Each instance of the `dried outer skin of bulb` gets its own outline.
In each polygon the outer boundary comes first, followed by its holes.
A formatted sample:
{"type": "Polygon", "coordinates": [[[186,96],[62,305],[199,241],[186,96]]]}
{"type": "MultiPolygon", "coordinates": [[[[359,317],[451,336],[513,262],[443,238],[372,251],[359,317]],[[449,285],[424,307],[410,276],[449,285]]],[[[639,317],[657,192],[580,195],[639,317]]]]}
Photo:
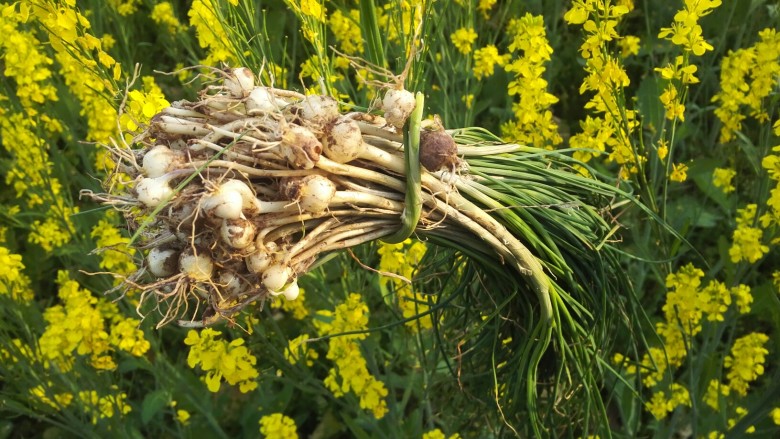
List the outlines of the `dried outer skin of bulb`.
{"type": "Polygon", "coordinates": [[[231,271],[221,271],[218,280],[218,284],[226,294],[231,295],[236,295],[240,293],[243,286],[240,277],[231,271]]]}
{"type": "Polygon", "coordinates": [[[457,145],[451,135],[442,129],[437,129],[432,131],[424,130],[420,133],[420,162],[429,172],[436,172],[442,170],[452,170],[458,167],[461,162],[457,154],[457,145]]]}
{"type": "Polygon", "coordinates": [[[281,153],[293,168],[307,170],[313,168],[315,164],[319,159],[322,152],[322,144],[309,129],[296,125],[289,125],[282,138],[282,142],[279,146],[281,153]]]}

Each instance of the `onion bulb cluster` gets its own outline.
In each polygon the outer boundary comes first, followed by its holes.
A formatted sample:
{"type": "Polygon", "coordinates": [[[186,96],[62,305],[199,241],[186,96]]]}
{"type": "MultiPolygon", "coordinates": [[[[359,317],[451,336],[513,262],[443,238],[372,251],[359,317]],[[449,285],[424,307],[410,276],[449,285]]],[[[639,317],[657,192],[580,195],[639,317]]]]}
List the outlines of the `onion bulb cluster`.
{"type": "MultiPolygon", "coordinates": [[[[223,319],[229,320],[244,307],[278,296],[295,301],[299,290],[297,281],[322,254],[385,237],[399,229],[406,188],[402,129],[415,106],[414,96],[406,90],[389,89],[380,107],[371,112],[343,112],[333,97],[303,94],[256,84],[256,76],[247,68],[236,68],[221,72],[221,85],[208,86],[195,102],[179,101],[158,113],[132,141],[141,149],[113,148],[119,171],[131,179],[125,191],[99,196],[117,206],[125,205],[128,222],[139,238],[135,244],[147,254],[142,268],[127,283],[143,291],[141,308],[151,301],[163,317],[160,325],[176,320],[183,325],[207,325],[223,319]]],[[[460,195],[456,182],[467,184],[465,165],[450,134],[440,126],[421,134],[423,211],[418,226],[420,235],[441,227],[477,234],[504,261],[525,274],[542,269],[518,241],[479,207],[460,195]],[[435,159],[425,159],[426,151],[433,151],[435,159]]]]}

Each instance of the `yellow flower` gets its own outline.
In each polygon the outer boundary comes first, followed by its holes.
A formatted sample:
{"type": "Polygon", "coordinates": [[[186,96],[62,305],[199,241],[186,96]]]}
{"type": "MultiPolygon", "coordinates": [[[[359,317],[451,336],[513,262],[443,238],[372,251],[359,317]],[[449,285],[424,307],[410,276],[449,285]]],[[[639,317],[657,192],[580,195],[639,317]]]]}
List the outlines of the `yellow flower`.
{"type": "Polygon", "coordinates": [[[499,55],[498,50],[494,45],[489,45],[474,52],[474,64],[473,71],[475,76],[478,80],[493,75],[494,71],[496,65],[501,66],[505,65],[508,60],[509,55],[499,55]]]}
{"type": "MultiPolygon", "coordinates": [[[[329,338],[327,358],[334,362],[336,366],[329,370],[328,376],[324,381],[325,386],[337,397],[343,396],[347,392],[353,392],[359,399],[361,408],[370,411],[376,419],[382,419],[388,410],[385,398],[388,394],[387,388],[368,371],[366,360],[362,355],[358,341],[367,338],[366,332],[329,338]]],[[[363,330],[367,329],[368,321],[368,307],[362,300],[359,294],[354,293],[349,295],[346,302],[337,306],[335,312],[325,311],[318,311],[318,315],[324,318],[313,321],[315,326],[321,335],[330,335],[363,330]],[[326,324],[326,319],[331,321],[326,324]]]]}
{"type": "Polygon", "coordinates": [[[328,24],[342,51],[348,55],[363,53],[362,35],[360,25],[360,12],[356,9],[351,9],[348,11],[349,15],[344,15],[340,9],[336,9],[328,18],[328,24]]]}
{"type": "Polygon", "coordinates": [[[460,28],[450,35],[452,43],[458,51],[464,54],[469,54],[472,50],[472,46],[477,37],[477,35],[473,28],[470,27],[466,28],[460,28]]]}
{"type": "Polygon", "coordinates": [[[230,342],[220,339],[221,332],[206,327],[200,333],[191,329],[183,342],[191,347],[187,359],[189,367],[194,368],[199,365],[207,373],[202,379],[210,392],[219,392],[223,378],[229,385],[238,385],[240,393],[246,393],[257,388],[256,378],[260,375],[255,367],[256,359],[244,345],[244,339],[238,338],[230,342]]]}
{"type": "Polygon", "coordinates": [[[191,416],[189,412],[187,410],[179,409],[177,410],[176,411],[176,420],[183,425],[187,425],[191,416]]]}
{"type": "Polygon", "coordinates": [[[769,340],[768,336],[762,333],[755,332],[742,337],[735,341],[730,353],[724,360],[724,366],[727,370],[727,378],[729,381],[729,387],[741,396],[745,396],[751,383],[764,373],[764,365],[766,356],[769,352],[764,346],[769,340]]]}
{"type": "Polygon", "coordinates": [[[150,17],[154,22],[165,29],[169,34],[175,34],[184,31],[185,27],[180,22],[176,16],[172,4],[169,2],[165,1],[157,4],[153,7],[150,17]]]}
{"type": "Polygon", "coordinates": [[[479,2],[477,6],[477,8],[482,14],[485,19],[489,18],[489,16],[488,12],[492,9],[496,2],[496,0],[479,0],[479,2]]]}
{"type": "Polygon", "coordinates": [[[778,408],[774,408],[771,412],[770,415],[774,424],[776,425],[780,425],[780,407],[776,407],[778,408]]]}
{"type": "Polygon", "coordinates": [[[687,174],[688,166],[682,163],[678,164],[674,163],[673,166],[673,170],[669,178],[671,181],[678,182],[684,182],[687,178],[687,174]]]}
{"type": "Polygon", "coordinates": [[[732,239],[733,243],[729,251],[730,258],[733,263],[738,263],[745,260],[751,263],[756,263],[762,256],[770,250],[768,246],[761,244],[763,233],[761,229],[751,226],[756,214],[757,204],[749,204],[743,209],[738,209],[737,227],[734,232],[732,239]]]}
{"type": "Polygon", "coordinates": [[[259,420],[260,428],[260,433],[267,439],[298,439],[297,429],[294,420],[281,413],[276,413],[264,416],[259,420]]]}
{"type": "Polygon", "coordinates": [[[719,187],[723,192],[727,194],[734,191],[735,187],[732,182],[733,179],[736,175],[736,171],[733,169],[725,168],[716,168],[713,173],[713,183],[715,187],[719,187]]]}
{"type": "Polygon", "coordinates": [[[301,12],[305,15],[311,16],[319,21],[324,22],[325,20],[325,9],[320,0],[300,0],[300,6],[301,12]]]}

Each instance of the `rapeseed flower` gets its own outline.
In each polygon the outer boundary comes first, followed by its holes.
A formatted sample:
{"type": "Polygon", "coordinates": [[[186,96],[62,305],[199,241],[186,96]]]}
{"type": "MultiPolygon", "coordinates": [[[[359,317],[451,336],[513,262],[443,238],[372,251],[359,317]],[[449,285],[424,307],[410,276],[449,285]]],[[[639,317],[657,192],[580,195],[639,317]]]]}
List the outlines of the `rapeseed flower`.
{"type": "Polygon", "coordinates": [[[713,172],[713,185],[720,188],[723,192],[727,194],[732,192],[736,189],[732,181],[737,174],[734,169],[726,168],[716,168],[713,172]]]}
{"type": "Polygon", "coordinates": [[[229,342],[218,337],[223,333],[206,327],[199,333],[195,330],[190,330],[183,342],[190,347],[187,361],[190,368],[194,368],[199,365],[203,371],[208,373],[202,379],[210,392],[219,392],[223,378],[230,385],[238,385],[241,393],[246,393],[257,388],[256,378],[260,375],[255,367],[256,357],[252,355],[244,344],[245,340],[241,337],[229,342]]]}
{"type": "Polygon", "coordinates": [[[478,80],[494,75],[495,66],[504,66],[509,59],[509,55],[499,55],[498,49],[493,45],[489,45],[475,51],[473,55],[474,59],[473,73],[478,80]]]}
{"type": "Polygon", "coordinates": [[[151,20],[171,34],[174,34],[185,31],[185,28],[176,16],[172,5],[170,2],[164,1],[156,4],[153,8],[150,15],[151,20]]]}
{"type": "Polygon", "coordinates": [[[752,226],[755,218],[757,208],[757,204],[749,204],[745,208],[737,210],[737,227],[733,234],[732,241],[732,245],[729,250],[730,259],[734,263],[738,263],[744,260],[750,263],[755,263],[760,259],[769,251],[769,247],[761,243],[763,236],[763,230],[752,226]]]}
{"type": "Polygon", "coordinates": [[[359,294],[354,293],[349,295],[346,302],[337,306],[334,312],[323,310],[317,313],[321,318],[313,321],[320,335],[334,335],[329,340],[327,358],[335,363],[335,367],[330,369],[327,377],[324,381],[325,386],[338,398],[351,390],[359,399],[360,408],[371,412],[376,419],[381,419],[388,411],[387,404],[384,398],[388,395],[388,391],[384,384],[376,379],[368,370],[366,361],[361,352],[359,341],[367,337],[367,333],[359,333],[347,335],[337,335],[344,333],[365,330],[368,326],[368,307],[362,300],[359,294]]]}
{"type": "Polygon", "coordinates": [[[502,131],[509,140],[538,147],[546,147],[551,148],[563,141],[549,107],[558,102],[558,98],[547,92],[547,81],[543,79],[545,64],[551,60],[552,49],[547,40],[542,16],[527,14],[519,19],[512,19],[508,26],[508,34],[513,37],[509,48],[513,53],[517,52],[521,55],[506,66],[505,70],[515,75],[513,80],[509,83],[508,90],[510,95],[519,95],[519,102],[515,102],[512,107],[515,118],[502,126],[502,131]]]}
{"type": "Polygon", "coordinates": [[[259,422],[260,426],[260,433],[267,439],[295,439],[299,438],[294,420],[281,413],[274,413],[262,417],[259,422]]]}
{"type": "Polygon", "coordinates": [[[730,355],[726,356],[724,362],[724,366],[727,371],[728,387],[736,393],[742,396],[746,395],[750,384],[764,373],[764,365],[768,351],[764,346],[769,340],[768,336],[762,333],[754,332],[737,339],[731,349],[730,355]]]}
{"type": "Polygon", "coordinates": [[[468,54],[472,52],[473,44],[477,38],[477,34],[472,27],[464,27],[458,29],[450,35],[451,42],[455,46],[457,50],[463,54],[468,54]]]}

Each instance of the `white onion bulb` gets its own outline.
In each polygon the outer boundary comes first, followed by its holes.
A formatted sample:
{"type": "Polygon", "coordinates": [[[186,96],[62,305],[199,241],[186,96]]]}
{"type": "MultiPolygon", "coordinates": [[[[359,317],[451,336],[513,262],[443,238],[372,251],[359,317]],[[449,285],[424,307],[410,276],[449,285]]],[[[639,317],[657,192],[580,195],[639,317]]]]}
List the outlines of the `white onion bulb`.
{"type": "Polygon", "coordinates": [[[281,293],[285,298],[287,300],[291,301],[297,299],[300,293],[300,289],[297,283],[297,280],[292,281],[281,293]]]}
{"type": "Polygon", "coordinates": [[[300,102],[299,106],[301,110],[300,115],[306,121],[319,125],[323,125],[335,119],[339,116],[338,102],[333,97],[322,95],[308,95],[300,102]]]}
{"type": "Polygon", "coordinates": [[[326,127],[325,128],[325,133],[322,140],[323,152],[328,158],[338,163],[347,163],[359,157],[361,153],[365,150],[365,147],[359,125],[353,120],[345,118],[341,118],[326,127]]]}
{"type": "Polygon", "coordinates": [[[336,192],[336,185],[326,177],[318,174],[303,177],[300,182],[297,202],[302,210],[309,213],[316,214],[324,212],[329,206],[336,192]]]}
{"type": "Polygon", "coordinates": [[[263,272],[262,279],[263,284],[272,295],[281,294],[283,289],[291,279],[292,275],[292,269],[288,266],[280,264],[272,264],[263,272]]]}
{"type": "Polygon", "coordinates": [[[173,190],[169,185],[170,178],[167,174],[154,178],[143,178],[136,184],[135,189],[138,201],[139,201],[148,207],[157,207],[164,201],[173,196],[173,190]]]}
{"type": "Polygon", "coordinates": [[[154,178],[162,176],[174,168],[175,163],[178,161],[178,157],[176,153],[166,146],[159,143],[144,154],[142,165],[147,177],[154,178]]]}
{"type": "Polygon", "coordinates": [[[206,281],[211,279],[214,266],[212,259],[208,255],[205,250],[196,252],[191,248],[187,248],[181,255],[179,259],[179,265],[181,272],[194,281],[206,281]]]}
{"type": "Polygon", "coordinates": [[[402,128],[409,116],[415,108],[416,101],[413,93],[403,89],[389,89],[382,102],[382,107],[387,123],[398,129],[402,128]]]}
{"type": "Polygon", "coordinates": [[[229,190],[219,187],[216,191],[203,197],[201,207],[204,211],[219,218],[228,219],[237,219],[241,217],[243,205],[243,199],[241,194],[237,191],[233,190],[229,190]]]}
{"type": "Polygon", "coordinates": [[[248,184],[241,180],[235,179],[228,179],[220,184],[220,190],[227,191],[234,191],[240,193],[242,200],[242,208],[245,213],[252,215],[260,211],[260,207],[255,194],[248,184]]]}
{"type": "Polygon", "coordinates": [[[219,274],[218,283],[222,288],[225,293],[229,295],[233,295],[237,294],[241,291],[242,287],[242,283],[240,277],[235,274],[234,272],[224,271],[219,274]]]}
{"type": "Polygon", "coordinates": [[[147,268],[152,275],[158,278],[163,278],[171,276],[176,272],[178,259],[178,255],[176,251],[172,249],[163,249],[156,247],[150,250],[147,256],[147,268]]]}
{"type": "Polygon", "coordinates": [[[256,228],[252,222],[243,218],[236,219],[223,219],[220,229],[220,236],[225,243],[234,248],[239,249],[243,249],[254,243],[256,228]]]}
{"type": "Polygon", "coordinates": [[[245,102],[245,106],[248,114],[252,116],[263,113],[272,113],[278,111],[280,102],[284,106],[284,102],[276,99],[267,87],[255,87],[249,94],[245,102]]]}
{"type": "Polygon", "coordinates": [[[225,77],[223,83],[225,87],[233,97],[242,98],[248,95],[254,88],[254,84],[255,78],[253,72],[249,69],[245,67],[233,68],[225,77]]]}

